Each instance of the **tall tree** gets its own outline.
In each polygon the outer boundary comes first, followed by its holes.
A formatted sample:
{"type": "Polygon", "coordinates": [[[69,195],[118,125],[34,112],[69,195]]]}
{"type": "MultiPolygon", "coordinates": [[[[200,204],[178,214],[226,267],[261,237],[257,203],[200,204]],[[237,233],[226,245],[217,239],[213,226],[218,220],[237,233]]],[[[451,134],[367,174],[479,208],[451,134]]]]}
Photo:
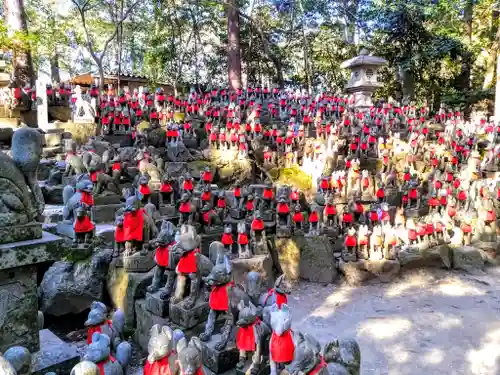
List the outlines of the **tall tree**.
{"type": "Polygon", "coordinates": [[[241,68],[240,34],[239,15],[239,9],[236,3],[237,0],[230,0],[227,9],[228,35],[228,47],[227,51],[228,61],[228,69],[229,87],[232,91],[242,87],[241,68]]]}
{"type": "Polygon", "coordinates": [[[33,63],[29,44],[27,41],[28,30],[23,0],[5,0],[4,2],[5,20],[10,34],[14,36],[12,43],[14,57],[13,62],[14,76],[15,84],[19,87],[23,87],[28,83],[33,86],[35,80],[33,68],[33,63]]]}

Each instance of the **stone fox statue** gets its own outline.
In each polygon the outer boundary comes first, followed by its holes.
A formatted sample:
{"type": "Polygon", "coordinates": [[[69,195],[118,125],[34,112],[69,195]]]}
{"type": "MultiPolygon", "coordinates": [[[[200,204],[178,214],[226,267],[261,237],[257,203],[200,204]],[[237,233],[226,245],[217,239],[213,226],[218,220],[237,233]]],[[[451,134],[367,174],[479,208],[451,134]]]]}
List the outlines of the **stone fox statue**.
{"type": "MultiPolygon", "coordinates": [[[[121,375],[126,374],[128,365],[131,357],[131,345],[126,341],[121,343],[116,350],[116,357],[112,356],[110,346],[111,342],[109,337],[105,334],[102,334],[95,332],[92,337],[92,343],[87,346],[83,360],[95,363],[99,369],[101,375],[121,375]]],[[[71,370],[71,375],[86,375],[86,372],[80,372],[78,365],[71,370]]]]}
{"type": "MultiPolygon", "coordinates": [[[[37,129],[25,127],[19,129],[14,132],[12,140],[12,159],[6,154],[0,151],[0,215],[2,226],[7,227],[27,224],[36,221],[37,216],[43,213],[44,207],[44,199],[37,180],[37,172],[41,157],[43,139],[41,134],[37,129]]],[[[8,242],[18,240],[10,238],[8,242]]],[[[0,239],[1,244],[4,240],[0,239]]]]}
{"type": "Polygon", "coordinates": [[[201,344],[200,340],[196,337],[192,337],[188,345],[187,338],[181,338],[177,344],[176,349],[178,356],[178,360],[176,364],[175,368],[172,374],[187,375],[205,375],[203,368],[201,354],[201,344]]]}
{"type": "Polygon", "coordinates": [[[91,344],[94,333],[104,333],[110,338],[112,347],[115,350],[123,339],[125,319],[123,312],[119,310],[116,310],[113,315],[111,320],[107,320],[107,307],[101,302],[94,301],[91,305],[91,309],[84,326],[88,327],[87,334],[87,344],[91,344]]]}
{"type": "Polygon", "coordinates": [[[175,281],[175,271],[176,265],[180,257],[178,255],[172,248],[176,245],[175,236],[175,227],[171,222],[164,220],[160,232],[153,242],[154,246],[156,246],[155,257],[155,261],[157,265],[155,269],[152,284],[147,289],[149,293],[154,293],[160,289],[164,274],[167,273],[167,280],[160,296],[163,299],[167,299],[172,293],[175,281]]]}
{"type": "Polygon", "coordinates": [[[210,273],[204,280],[211,290],[209,300],[210,310],[204,333],[199,336],[202,341],[209,341],[214,331],[217,316],[222,314],[226,320],[221,330],[221,340],[214,346],[218,350],[222,350],[226,345],[230,337],[236,320],[238,303],[242,300],[249,302],[249,297],[244,291],[234,285],[232,279],[231,264],[228,256],[221,250],[217,256],[216,264],[212,269],[210,273]]]}
{"type": "Polygon", "coordinates": [[[177,279],[175,293],[171,301],[175,304],[184,300],[186,284],[186,279],[189,278],[191,282],[189,295],[184,302],[184,307],[189,310],[194,306],[199,296],[202,276],[208,276],[214,264],[206,257],[199,253],[199,246],[200,240],[193,226],[186,225],[181,228],[181,234],[178,242],[174,248],[180,258],[176,266],[177,279]]]}
{"type": "Polygon", "coordinates": [[[330,341],[322,350],[318,341],[310,335],[299,332],[294,332],[293,336],[295,348],[293,361],[286,367],[286,371],[291,375],[307,374],[308,375],[359,375],[360,371],[360,351],[359,346],[354,339],[336,340],[330,341]]]}
{"type": "Polygon", "coordinates": [[[81,205],[83,203],[89,206],[93,205],[92,191],[93,187],[92,183],[86,175],[80,175],[77,179],[76,187],[74,188],[70,185],[65,186],[63,190],[63,201],[64,205],[62,214],[65,221],[69,221],[72,225],[77,216],[76,211],[81,205]]]}
{"type": "Polygon", "coordinates": [[[238,305],[239,314],[236,324],[238,328],[236,335],[236,344],[239,351],[239,363],[235,366],[239,369],[243,369],[247,359],[247,355],[251,353],[252,367],[251,365],[250,374],[254,375],[259,373],[263,355],[263,345],[268,338],[270,333],[270,328],[260,319],[261,309],[255,306],[249,301],[247,305],[242,299],[238,305]]]}
{"type": "Polygon", "coordinates": [[[161,326],[157,324],[152,327],[150,331],[150,337],[148,343],[148,355],[143,369],[144,375],[166,375],[171,373],[170,369],[174,367],[174,361],[171,360],[176,357],[175,350],[177,344],[180,339],[184,338],[184,333],[178,329],[174,331],[168,326],[161,326]]]}

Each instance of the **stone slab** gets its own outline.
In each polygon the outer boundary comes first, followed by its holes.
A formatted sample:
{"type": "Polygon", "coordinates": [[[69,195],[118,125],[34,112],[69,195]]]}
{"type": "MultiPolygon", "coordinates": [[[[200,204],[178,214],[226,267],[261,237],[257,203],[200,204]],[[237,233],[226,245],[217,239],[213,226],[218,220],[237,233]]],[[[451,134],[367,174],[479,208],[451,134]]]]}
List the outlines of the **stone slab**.
{"type": "Polygon", "coordinates": [[[106,205],[92,206],[92,213],[94,222],[99,223],[114,222],[115,218],[115,213],[123,206],[120,204],[108,204],[106,205]]]}
{"type": "Polygon", "coordinates": [[[451,268],[451,248],[447,245],[441,245],[428,248],[423,248],[418,245],[414,246],[409,246],[406,248],[402,249],[397,252],[397,257],[402,267],[406,269],[424,267],[451,268]]]}
{"type": "Polygon", "coordinates": [[[187,310],[182,306],[182,302],[177,304],[170,304],[169,310],[170,314],[170,319],[176,324],[186,329],[190,329],[207,320],[210,308],[209,307],[208,302],[198,299],[195,305],[191,310],[187,310]]]}
{"type": "Polygon", "coordinates": [[[261,273],[262,286],[268,289],[273,287],[276,276],[273,267],[273,261],[270,254],[264,255],[256,255],[248,259],[241,259],[237,258],[232,260],[232,269],[233,279],[236,284],[242,285],[246,285],[247,273],[253,271],[261,273]]]}
{"type": "Polygon", "coordinates": [[[144,298],[146,294],[146,288],[151,284],[153,276],[153,270],[146,273],[129,273],[123,268],[116,266],[117,261],[116,259],[111,262],[108,272],[106,283],[106,288],[113,304],[117,308],[123,311],[125,315],[125,323],[127,327],[134,327],[136,322],[135,301],[144,298]]]}
{"type": "Polygon", "coordinates": [[[168,217],[173,217],[177,216],[175,206],[171,205],[161,205],[159,208],[159,212],[161,216],[168,217]]]}
{"type": "Polygon", "coordinates": [[[42,237],[42,226],[39,222],[27,223],[29,224],[3,227],[0,227],[0,244],[7,244],[15,242],[34,239],[38,239],[42,237]]]}
{"type": "Polygon", "coordinates": [[[332,283],[337,278],[338,274],[333,253],[333,248],[329,240],[326,236],[308,237],[303,237],[295,236],[294,238],[295,242],[301,250],[300,261],[300,277],[303,279],[314,282],[325,283],[332,283]]]}
{"type": "Polygon", "coordinates": [[[163,291],[161,288],[158,292],[152,293],[147,292],[145,300],[146,304],[145,309],[150,312],[154,315],[165,318],[168,317],[169,309],[169,299],[161,299],[160,296],[163,291]]]}
{"type": "Polygon", "coordinates": [[[63,199],[62,194],[64,187],[63,185],[59,185],[51,186],[45,185],[41,188],[44,198],[45,202],[51,204],[63,204],[63,199]]]}
{"type": "Polygon", "coordinates": [[[80,357],[75,346],[64,342],[60,339],[48,329],[40,330],[39,336],[40,338],[40,350],[32,355],[32,375],[44,375],[49,372],[53,372],[57,374],[68,374],[75,365],[80,361],[80,357]]]}
{"type": "Polygon", "coordinates": [[[234,342],[229,341],[224,350],[220,351],[215,349],[215,345],[221,340],[221,334],[214,334],[208,342],[202,342],[202,364],[215,373],[220,374],[232,369],[234,369],[239,359],[239,351],[234,342]]]}
{"type": "Polygon", "coordinates": [[[75,232],[74,234],[73,224],[72,224],[65,222],[59,222],[57,225],[57,234],[61,236],[67,237],[71,239],[75,239],[75,232]]]}
{"type": "Polygon", "coordinates": [[[42,231],[41,238],[31,240],[15,242],[0,245],[0,270],[10,269],[11,268],[27,266],[54,260],[59,259],[61,252],[61,247],[63,244],[63,239],[60,237],[50,233],[42,231]]]}
{"type": "Polygon", "coordinates": [[[183,330],[185,336],[189,339],[194,336],[198,336],[205,330],[205,321],[190,329],[185,329],[173,323],[169,318],[165,318],[152,314],[150,311],[146,310],[146,303],[145,299],[140,299],[135,301],[136,321],[136,329],[134,335],[134,340],[141,348],[145,352],[147,353],[149,337],[149,332],[152,326],[156,324],[169,326],[173,329],[179,328],[183,330]]]}
{"type": "Polygon", "coordinates": [[[107,195],[102,195],[94,196],[94,206],[98,207],[101,206],[106,206],[111,205],[118,204],[122,203],[121,202],[122,197],[116,194],[105,194],[107,195]]]}
{"type": "Polygon", "coordinates": [[[116,267],[120,267],[124,268],[126,272],[140,273],[147,272],[151,270],[155,265],[153,252],[147,252],[146,254],[136,253],[132,255],[128,256],[121,256],[116,259],[116,267]]]}
{"type": "Polygon", "coordinates": [[[294,237],[290,238],[275,238],[275,247],[277,251],[281,267],[288,280],[299,280],[300,276],[300,271],[301,251],[299,247],[296,242],[294,237]]]}
{"type": "Polygon", "coordinates": [[[458,269],[466,271],[481,269],[484,267],[484,260],[479,250],[474,247],[470,246],[464,246],[460,247],[452,248],[452,266],[454,269],[458,269]]]}
{"type": "Polygon", "coordinates": [[[390,281],[399,274],[401,267],[397,260],[360,260],[352,262],[340,262],[339,266],[340,270],[344,275],[346,282],[351,285],[359,285],[365,282],[375,279],[382,282],[388,282],[390,281]]]}

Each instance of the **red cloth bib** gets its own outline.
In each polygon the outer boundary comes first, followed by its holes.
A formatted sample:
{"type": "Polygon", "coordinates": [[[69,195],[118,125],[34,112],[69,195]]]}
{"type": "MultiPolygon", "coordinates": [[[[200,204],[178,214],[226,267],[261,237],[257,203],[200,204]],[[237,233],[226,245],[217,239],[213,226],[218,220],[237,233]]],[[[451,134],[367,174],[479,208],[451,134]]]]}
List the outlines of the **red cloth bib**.
{"type": "Polygon", "coordinates": [[[108,362],[112,362],[112,363],[116,362],[116,359],[110,355],[109,356],[106,360],[105,360],[101,362],[97,363],[98,369],[99,367],[100,373],[102,375],[106,375],[104,371],[104,365],[108,362]]]}
{"type": "Polygon", "coordinates": [[[269,297],[271,297],[274,293],[275,297],[276,301],[275,301],[278,308],[281,308],[282,304],[287,304],[287,297],[285,294],[277,293],[274,289],[270,289],[268,292],[264,301],[264,305],[265,305],[269,297]]]}
{"type": "Polygon", "coordinates": [[[144,195],[150,195],[151,193],[151,191],[149,185],[142,185],[141,183],[139,190],[140,193],[144,195]]]}
{"type": "Polygon", "coordinates": [[[225,233],[222,235],[221,242],[225,245],[232,245],[233,243],[233,237],[231,233],[225,233]]]}
{"type": "Polygon", "coordinates": [[[376,194],[377,198],[384,198],[385,196],[384,190],[381,188],[377,190],[376,194]]]}
{"type": "Polygon", "coordinates": [[[89,216],[85,216],[81,219],[76,219],[74,223],[74,231],[77,233],[87,233],[93,230],[94,226],[89,216]]]}
{"type": "Polygon", "coordinates": [[[467,224],[463,224],[461,227],[463,233],[470,233],[472,232],[472,228],[471,225],[467,224]]]}
{"type": "Polygon", "coordinates": [[[174,243],[172,241],[172,243],[166,246],[160,246],[156,248],[155,256],[158,265],[163,267],[167,267],[169,264],[169,252],[171,247],[174,243]]]}
{"type": "Polygon", "coordinates": [[[132,241],[130,240],[143,241],[143,223],[144,219],[143,217],[144,211],[142,208],[134,212],[129,212],[125,213],[124,218],[123,227],[124,233],[124,237],[125,241],[132,241]]]}
{"type": "Polygon", "coordinates": [[[241,196],[241,188],[235,188],[233,193],[234,197],[240,198],[241,196]]]}
{"type": "Polygon", "coordinates": [[[179,212],[184,213],[190,213],[191,207],[191,206],[190,202],[183,202],[180,204],[179,211],[179,212]]]}
{"type": "Polygon", "coordinates": [[[411,229],[409,230],[408,231],[408,236],[409,240],[416,240],[417,236],[417,232],[415,230],[411,229]]]}
{"type": "Polygon", "coordinates": [[[112,166],[112,170],[114,171],[117,170],[115,171],[119,171],[121,170],[121,166],[120,162],[114,162],[112,166]]]}
{"type": "Polygon", "coordinates": [[[193,181],[191,180],[185,180],[183,184],[183,189],[189,191],[193,190],[193,181]]]}
{"type": "Polygon", "coordinates": [[[298,212],[293,215],[293,221],[297,223],[302,223],[304,221],[304,217],[302,212],[298,212]]]}
{"type": "Polygon", "coordinates": [[[272,334],[271,340],[270,347],[271,360],[277,363],[287,363],[292,361],[294,356],[294,349],[295,349],[292,336],[291,330],[287,330],[282,336],[277,335],[274,331],[272,334]]]}
{"type": "Polygon", "coordinates": [[[143,371],[144,375],[169,375],[171,374],[169,364],[169,357],[167,356],[151,363],[147,360],[146,361],[143,371]]]}
{"type": "Polygon", "coordinates": [[[287,203],[279,203],[277,209],[278,213],[281,214],[289,214],[290,212],[290,211],[289,207],[287,203]]]}
{"type": "Polygon", "coordinates": [[[347,247],[355,247],[357,245],[357,241],[355,236],[351,236],[347,235],[346,237],[345,244],[347,247]]]}
{"type": "Polygon", "coordinates": [[[274,198],[274,194],[272,190],[270,189],[265,189],[263,193],[263,198],[266,199],[272,199],[274,198]]]}
{"type": "Polygon", "coordinates": [[[89,206],[93,206],[94,204],[94,202],[92,194],[84,191],[82,191],[81,194],[81,203],[85,204],[89,206]]]}
{"type": "Polygon", "coordinates": [[[212,286],[212,289],[210,293],[209,301],[209,305],[212,310],[219,311],[227,311],[229,308],[229,299],[227,287],[231,286],[235,283],[231,282],[224,285],[216,286],[212,286]]]}
{"type": "Polygon", "coordinates": [[[343,222],[348,223],[352,223],[353,219],[353,217],[352,213],[344,213],[343,216],[343,222]]]}
{"type": "Polygon", "coordinates": [[[251,226],[252,230],[263,230],[264,228],[264,223],[262,219],[254,219],[251,226]]]}
{"type": "Polygon", "coordinates": [[[160,191],[160,192],[165,193],[169,193],[173,191],[171,184],[164,182],[161,184],[160,191]]]}
{"type": "MultiPolygon", "coordinates": [[[[319,373],[322,369],[327,367],[327,364],[324,359],[322,355],[321,358],[321,359],[319,364],[312,370],[311,371],[308,375],[315,375],[319,373]]],[[[144,375],[146,375],[145,373],[144,375]]]]}
{"type": "Polygon", "coordinates": [[[311,212],[311,213],[309,217],[309,222],[311,223],[315,223],[319,221],[318,213],[315,211],[311,212]]]}
{"type": "Polygon", "coordinates": [[[186,253],[182,255],[177,266],[177,271],[181,273],[196,273],[197,271],[197,265],[196,254],[197,250],[193,250],[186,253]]]}
{"type": "Polygon", "coordinates": [[[247,201],[246,206],[247,211],[252,211],[254,207],[253,202],[254,201],[247,201]]]}
{"type": "Polygon", "coordinates": [[[260,320],[258,317],[255,322],[250,325],[246,327],[239,327],[236,338],[236,345],[239,350],[248,351],[255,351],[256,347],[254,326],[257,324],[260,324],[260,320]]]}
{"type": "Polygon", "coordinates": [[[240,233],[238,236],[238,243],[241,245],[247,245],[248,243],[248,237],[246,233],[240,233]]]}
{"type": "Polygon", "coordinates": [[[325,208],[326,214],[328,216],[337,214],[336,213],[336,207],[333,205],[327,205],[325,208]]]}
{"type": "Polygon", "coordinates": [[[121,243],[125,241],[124,236],[124,234],[123,227],[117,226],[115,229],[115,242],[117,243],[121,243]]]}

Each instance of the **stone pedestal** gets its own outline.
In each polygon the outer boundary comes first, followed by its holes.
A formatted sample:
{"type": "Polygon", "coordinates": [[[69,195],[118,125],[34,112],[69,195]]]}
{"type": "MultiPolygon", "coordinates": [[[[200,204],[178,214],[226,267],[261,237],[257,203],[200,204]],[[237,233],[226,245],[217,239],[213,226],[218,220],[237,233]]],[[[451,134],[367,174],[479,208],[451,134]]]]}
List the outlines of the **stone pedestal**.
{"type": "Polygon", "coordinates": [[[188,310],[183,307],[182,302],[177,304],[173,304],[171,303],[169,308],[170,318],[174,323],[186,329],[190,329],[207,320],[210,308],[208,302],[198,299],[194,307],[188,310]]]}
{"type": "Polygon", "coordinates": [[[316,237],[294,237],[296,243],[301,250],[300,261],[300,278],[314,282],[327,283],[331,283],[337,278],[337,271],[333,254],[333,250],[329,240],[326,236],[318,236],[316,237]]]}
{"type": "Polygon", "coordinates": [[[165,318],[168,317],[169,309],[169,299],[161,299],[160,296],[164,289],[160,289],[158,292],[152,293],[147,292],[145,301],[147,302],[145,306],[146,310],[159,317],[165,318]]]}
{"type": "Polygon", "coordinates": [[[262,278],[262,286],[268,289],[273,287],[275,279],[275,276],[273,266],[273,261],[269,253],[265,255],[256,255],[248,259],[242,259],[236,258],[231,261],[232,267],[232,273],[235,284],[240,285],[246,285],[248,272],[254,271],[259,273],[262,278]]]}
{"type": "Polygon", "coordinates": [[[40,343],[40,351],[33,354],[32,360],[33,366],[32,371],[32,375],[44,375],[50,372],[54,372],[60,374],[65,374],[70,373],[71,369],[80,361],[80,357],[76,347],[61,340],[57,336],[47,329],[39,331],[40,343]]]}
{"type": "Polygon", "coordinates": [[[116,259],[116,267],[120,267],[124,268],[126,272],[135,273],[142,273],[150,271],[155,265],[154,259],[154,255],[151,251],[144,254],[139,253],[141,252],[137,252],[129,256],[121,256],[116,259]]]}
{"type": "Polygon", "coordinates": [[[176,210],[174,205],[160,205],[159,210],[160,215],[165,219],[173,218],[177,217],[177,215],[176,210]]]}
{"type": "Polygon", "coordinates": [[[123,206],[119,203],[115,204],[97,205],[92,207],[92,212],[93,218],[96,223],[115,222],[115,213],[123,206]]]}
{"type": "MultiPolygon", "coordinates": [[[[251,358],[245,362],[245,366],[241,369],[236,369],[236,375],[250,375],[250,372],[252,364],[251,358]]],[[[270,368],[269,364],[262,363],[260,366],[259,373],[258,371],[257,375],[269,375],[270,373],[270,368]]]]}
{"type": "Polygon", "coordinates": [[[125,315],[125,322],[126,326],[131,328],[135,326],[136,319],[135,304],[135,300],[142,299],[146,296],[146,288],[151,284],[153,276],[153,271],[146,272],[142,273],[138,272],[128,272],[122,267],[118,267],[116,264],[120,262],[115,258],[110,265],[107,277],[106,286],[109,296],[115,307],[120,309],[125,315]]]}
{"type": "Polygon", "coordinates": [[[18,345],[26,347],[32,353],[38,351],[40,346],[39,329],[37,321],[38,311],[37,278],[36,264],[57,259],[61,252],[62,239],[52,234],[43,231],[41,238],[37,239],[10,243],[0,245],[0,352],[4,352],[9,347],[18,345]]]}
{"type": "Polygon", "coordinates": [[[298,280],[300,277],[300,265],[301,253],[300,249],[295,240],[295,236],[291,238],[284,238],[276,239],[275,242],[280,264],[282,269],[286,276],[285,277],[289,280],[298,280]]]}
{"type": "Polygon", "coordinates": [[[225,349],[221,351],[215,349],[215,345],[221,340],[221,334],[214,334],[208,342],[202,342],[202,364],[215,373],[220,374],[231,369],[234,369],[239,359],[239,351],[234,342],[228,342],[225,349]]]}

